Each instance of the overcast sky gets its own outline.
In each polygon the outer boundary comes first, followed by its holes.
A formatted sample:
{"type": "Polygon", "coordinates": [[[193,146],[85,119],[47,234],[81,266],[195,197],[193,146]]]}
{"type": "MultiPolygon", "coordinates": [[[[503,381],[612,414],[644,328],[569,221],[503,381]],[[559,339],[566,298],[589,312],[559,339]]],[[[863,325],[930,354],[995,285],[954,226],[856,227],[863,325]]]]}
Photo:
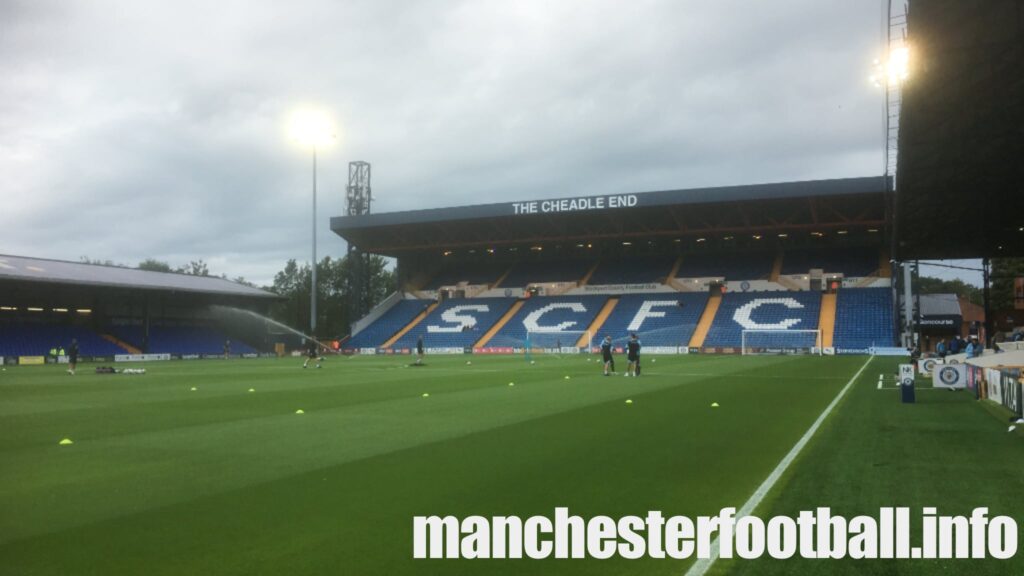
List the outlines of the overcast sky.
{"type": "Polygon", "coordinates": [[[329,231],[328,218],[341,213],[349,160],[371,161],[376,212],[476,203],[675,188],[875,175],[882,171],[882,95],[866,81],[880,48],[880,2],[822,1],[423,1],[101,1],[1,0],[0,21],[0,253],[77,260],[83,256],[133,265],[150,256],[177,265],[204,258],[212,271],[267,284],[289,258],[310,258],[311,155],[286,139],[287,118],[296,109],[313,105],[335,117],[340,140],[320,156],[319,255],[343,255],[345,243],[329,231]]]}

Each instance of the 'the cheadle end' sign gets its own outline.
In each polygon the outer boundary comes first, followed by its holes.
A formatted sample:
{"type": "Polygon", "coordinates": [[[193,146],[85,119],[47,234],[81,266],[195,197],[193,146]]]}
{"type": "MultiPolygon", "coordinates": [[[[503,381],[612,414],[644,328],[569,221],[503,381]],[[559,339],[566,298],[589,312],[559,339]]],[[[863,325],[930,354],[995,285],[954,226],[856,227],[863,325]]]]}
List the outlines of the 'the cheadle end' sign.
{"type": "Polygon", "coordinates": [[[638,202],[637,194],[624,194],[622,195],[612,195],[537,201],[516,202],[512,203],[514,215],[557,213],[635,207],[638,202]]]}

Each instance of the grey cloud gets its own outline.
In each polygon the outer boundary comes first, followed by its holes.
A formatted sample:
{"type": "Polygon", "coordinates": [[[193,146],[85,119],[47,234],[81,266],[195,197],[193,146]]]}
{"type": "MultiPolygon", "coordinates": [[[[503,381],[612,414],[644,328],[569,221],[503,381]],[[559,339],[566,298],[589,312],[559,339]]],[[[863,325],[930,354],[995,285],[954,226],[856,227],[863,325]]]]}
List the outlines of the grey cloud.
{"type": "Polygon", "coordinates": [[[4,2],[0,17],[0,62],[7,73],[0,81],[0,252],[73,259],[81,255],[130,263],[152,256],[178,264],[203,257],[215,272],[267,282],[288,258],[308,259],[310,234],[310,156],[285,141],[284,124],[290,111],[305,103],[331,110],[339,124],[339,145],[320,154],[320,254],[342,255],[345,244],[327,230],[327,217],[341,212],[348,160],[372,161],[377,210],[397,210],[513,199],[876,174],[881,168],[881,102],[865,79],[878,47],[880,10],[875,5],[839,1],[719,2],[386,2],[308,2],[4,2]]]}

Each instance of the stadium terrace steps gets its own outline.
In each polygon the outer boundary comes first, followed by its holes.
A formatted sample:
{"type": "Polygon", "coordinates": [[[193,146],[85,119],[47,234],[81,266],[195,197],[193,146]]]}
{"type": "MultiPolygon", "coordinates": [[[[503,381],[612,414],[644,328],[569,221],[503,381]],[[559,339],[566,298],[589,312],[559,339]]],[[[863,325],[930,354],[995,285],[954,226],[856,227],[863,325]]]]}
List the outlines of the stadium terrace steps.
{"type": "Polygon", "coordinates": [[[510,265],[493,284],[491,288],[499,288],[509,275],[514,267],[514,265],[510,265]]]}
{"type": "Polygon", "coordinates": [[[824,348],[829,348],[833,346],[836,311],[836,305],[837,295],[833,293],[824,293],[822,297],[818,326],[821,331],[821,346],[824,348]]]}
{"type": "MultiPolygon", "coordinates": [[[[743,330],[817,330],[820,313],[821,296],[819,292],[800,291],[802,292],[731,292],[724,295],[720,307],[703,343],[705,348],[740,348],[743,344],[743,330]]],[[[785,337],[781,342],[804,345],[807,337],[791,331],[788,341],[785,337]]],[[[812,340],[808,347],[815,345],[812,340]]]]}
{"type": "Polygon", "coordinates": [[[365,325],[348,341],[344,347],[353,349],[370,348],[377,348],[404,327],[418,314],[422,313],[432,301],[428,299],[414,299],[402,298],[391,306],[388,310],[369,323],[365,325]]]}
{"type": "Polygon", "coordinates": [[[102,338],[113,344],[122,348],[130,354],[142,354],[141,350],[119,339],[112,335],[108,334],[99,334],[101,338],[102,338]]]}
{"type": "Polygon", "coordinates": [[[683,256],[678,256],[675,260],[671,269],[669,273],[666,277],[664,283],[666,285],[670,285],[674,286],[674,283],[676,279],[676,276],[679,271],[683,261],[683,256]]]}
{"type": "Polygon", "coordinates": [[[596,261],[586,274],[580,281],[577,286],[587,286],[591,278],[600,265],[600,261],[596,261]]]}
{"type": "Polygon", "coordinates": [[[716,316],[722,300],[721,294],[712,294],[709,298],[695,330],[689,342],[689,347],[694,348],[698,348],[702,347],[704,342],[716,316]]]}
{"type": "Polygon", "coordinates": [[[884,248],[880,251],[879,258],[879,265],[878,276],[884,278],[892,278],[892,265],[888,251],[884,248]]]}
{"type": "Polygon", "coordinates": [[[433,302],[423,311],[412,319],[409,323],[390,338],[380,347],[384,348],[389,348],[397,341],[421,322],[435,309],[439,306],[439,302],[433,302]]]}
{"type": "Polygon", "coordinates": [[[496,333],[489,343],[493,347],[521,347],[529,334],[536,334],[538,338],[548,336],[557,340],[559,334],[567,332],[582,332],[589,326],[608,299],[606,295],[580,295],[576,296],[534,297],[527,299],[516,315],[500,330],[496,333]]]}
{"type": "Polygon", "coordinates": [[[834,347],[838,349],[857,350],[865,350],[873,346],[892,346],[895,341],[895,330],[893,316],[893,308],[891,287],[881,288],[845,288],[838,291],[836,302],[836,318],[834,334],[834,347]]]}
{"type": "MultiPolygon", "coordinates": [[[[592,340],[597,336],[598,332],[611,314],[620,300],[620,297],[610,297],[606,302],[598,314],[587,328],[592,340]]],[[[585,334],[578,339],[576,346],[581,347],[587,346],[587,335],[585,334]]]]}
{"type": "Polygon", "coordinates": [[[471,346],[480,339],[480,335],[501,318],[508,309],[515,303],[516,299],[509,297],[499,298],[458,298],[444,300],[420,323],[391,344],[391,349],[413,349],[421,337],[425,348],[437,350],[441,349],[461,351],[471,346]]]}
{"type": "Polygon", "coordinates": [[[615,346],[622,346],[626,344],[630,334],[637,333],[645,348],[657,347],[674,349],[687,346],[705,309],[709,295],[708,291],[701,292],[629,294],[621,296],[613,312],[600,328],[599,337],[610,336],[615,346]]]}
{"type": "Polygon", "coordinates": [[[525,303],[525,299],[516,301],[494,325],[490,327],[486,333],[474,344],[474,348],[478,348],[485,347],[488,342],[504,327],[506,323],[518,313],[525,303]]]}
{"type": "Polygon", "coordinates": [[[770,275],[769,280],[774,282],[778,282],[782,271],[784,255],[782,251],[780,250],[775,257],[770,275]]]}

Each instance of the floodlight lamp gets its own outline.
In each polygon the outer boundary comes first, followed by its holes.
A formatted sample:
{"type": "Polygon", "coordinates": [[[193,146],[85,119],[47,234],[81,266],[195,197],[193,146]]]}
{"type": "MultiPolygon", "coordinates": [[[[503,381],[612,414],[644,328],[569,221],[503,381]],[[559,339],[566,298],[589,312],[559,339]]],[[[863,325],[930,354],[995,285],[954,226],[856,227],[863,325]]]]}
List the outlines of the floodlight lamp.
{"type": "Polygon", "coordinates": [[[336,138],[333,122],[327,114],[319,111],[311,110],[302,110],[293,114],[289,122],[288,134],[290,140],[307,147],[320,148],[333,143],[336,138]]]}

